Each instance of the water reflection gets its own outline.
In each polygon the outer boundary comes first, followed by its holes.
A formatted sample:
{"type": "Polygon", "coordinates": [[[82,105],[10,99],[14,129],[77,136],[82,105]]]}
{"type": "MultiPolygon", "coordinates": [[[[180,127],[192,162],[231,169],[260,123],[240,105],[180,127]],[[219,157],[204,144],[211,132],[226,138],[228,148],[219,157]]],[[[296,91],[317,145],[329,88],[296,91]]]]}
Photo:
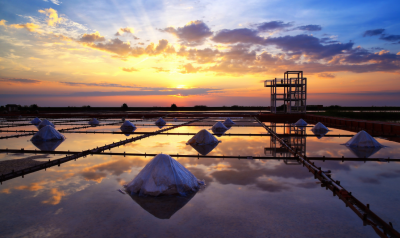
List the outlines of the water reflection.
{"type": "Polygon", "coordinates": [[[196,144],[190,144],[190,146],[196,150],[196,151],[202,155],[204,155],[204,156],[211,152],[213,149],[217,147],[219,143],[217,143],[213,144],[202,145],[196,144]]]}
{"type": "Polygon", "coordinates": [[[320,139],[325,136],[328,132],[329,131],[323,131],[317,130],[319,131],[315,130],[311,130],[315,136],[319,139],[320,139]]]}
{"type": "Polygon", "coordinates": [[[31,141],[34,146],[35,146],[42,151],[54,151],[60,144],[64,142],[64,140],[51,140],[49,141],[31,141]]]}
{"type": "MultiPolygon", "coordinates": [[[[33,173],[23,179],[17,178],[2,184],[0,191],[0,200],[3,206],[0,218],[8,224],[25,224],[9,226],[0,230],[0,236],[9,237],[25,234],[41,235],[41,224],[61,228],[63,237],[89,233],[95,236],[121,236],[130,232],[134,236],[148,235],[152,237],[165,235],[168,231],[173,236],[183,236],[196,229],[198,236],[221,236],[221,230],[231,232],[232,224],[237,224],[234,231],[248,234],[256,237],[261,236],[258,227],[278,237],[284,229],[287,236],[295,234],[299,236],[318,236],[323,233],[333,236],[364,237],[371,235],[358,219],[348,219],[355,215],[341,203],[337,204],[331,194],[320,188],[318,183],[306,169],[299,166],[289,166],[281,161],[258,161],[255,155],[262,155],[266,146],[270,144],[270,137],[226,136],[223,143],[212,149],[213,155],[254,156],[253,160],[242,159],[188,158],[178,158],[180,162],[199,179],[205,179],[207,187],[196,195],[191,202],[170,201],[154,203],[141,202],[115,191],[137,174],[148,161],[149,157],[129,157],[101,155],[90,156],[39,172],[33,173]],[[314,223],[316,217],[321,221],[329,221],[318,226],[314,223]],[[103,223],[104,214],[108,214],[108,223],[103,223]],[[265,220],[276,220],[272,223],[265,223],[265,220]],[[104,227],[99,232],[98,223],[104,227]],[[86,225],[77,227],[76,223],[86,225]],[[120,233],[115,234],[117,226],[120,233]],[[127,200],[121,203],[121,197],[127,200]],[[127,218],[134,222],[126,222],[127,218]]],[[[397,215],[399,191],[393,190],[400,181],[399,163],[322,162],[317,160],[316,165],[333,171],[334,178],[339,180],[361,200],[371,203],[378,214],[390,221],[400,223],[397,215]],[[386,202],[382,203],[382,196],[386,202]]],[[[158,135],[113,149],[113,151],[147,153],[166,152],[173,154],[195,153],[194,149],[184,144],[191,137],[182,135],[176,136],[158,135]]],[[[352,153],[341,145],[349,138],[324,137],[320,141],[314,137],[307,137],[307,152],[317,156],[340,156],[352,153]]],[[[70,149],[77,150],[91,148],[121,139],[119,135],[70,134],[67,141],[57,148],[66,150],[70,149]]],[[[380,157],[390,156],[397,157],[400,151],[398,144],[391,143],[387,149],[376,152],[380,157]]],[[[4,140],[3,148],[25,147],[27,139],[4,140]]],[[[234,128],[233,130],[243,130],[243,133],[257,133],[259,128],[234,128]]],[[[292,132],[283,137],[289,142],[295,144],[296,133],[292,132]]],[[[183,127],[178,129],[183,132],[198,131],[197,127],[183,127]]],[[[306,141],[304,136],[304,141],[299,140],[299,148],[305,149],[306,141]]],[[[275,141],[276,148],[280,147],[280,143],[275,141]]],[[[234,232],[225,236],[235,236],[234,232]]]]}
{"type": "Polygon", "coordinates": [[[126,133],[123,135],[127,136],[130,136],[130,133],[133,133],[136,129],[136,127],[120,127],[120,130],[124,133],[126,133]]]}
{"type": "MultiPolygon", "coordinates": [[[[293,127],[289,124],[284,124],[283,132],[280,137],[282,138],[285,143],[301,155],[306,155],[306,129],[302,129],[298,127],[293,127]]],[[[284,145],[279,142],[275,137],[271,136],[270,143],[270,147],[264,148],[264,154],[270,154],[274,157],[280,156],[283,157],[293,157],[292,153],[289,152],[284,145]]],[[[271,123],[272,125],[271,129],[276,133],[276,128],[277,128],[275,123],[271,123]]],[[[300,164],[295,161],[289,162],[289,160],[284,160],[289,164],[295,163],[296,164],[300,164]]]]}
{"type": "Polygon", "coordinates": [[[368,158],[377,152],[382,148],[380,147],[367,148],[359,147],[354,147],[346,146],[351,152],[359,158],[368,158]]]}
{"type": "Polygon", "coordinates": [[[173,215],[187,204],[196,194],[196,192],[192,192],[184,196],[179,195],[175,195],[152,197],[150,196],[146,197],[140,196],[136,194],[129,195],[137,204],[149,213],[155,217],[161,219],[170,219],[173,215]]]}
{"type": "Polygon", "coordinates": [[[214,134],[218,137],[220,137],[225,134],[225,133],[228,129],[229,128],[225,129],[221,130],[222,129],[217,129],[213,127],[212,129],[211,129],[214,134]]]}

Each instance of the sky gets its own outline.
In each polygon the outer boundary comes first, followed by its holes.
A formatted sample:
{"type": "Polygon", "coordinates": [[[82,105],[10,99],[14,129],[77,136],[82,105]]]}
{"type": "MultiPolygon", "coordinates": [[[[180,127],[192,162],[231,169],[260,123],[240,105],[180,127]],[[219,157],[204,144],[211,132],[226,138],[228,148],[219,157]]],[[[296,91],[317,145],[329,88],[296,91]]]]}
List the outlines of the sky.
{"type": "Polygon", "coordinates": [[[206,105],[211,106],[270,106],[270,89],[263,86],[265,80],[283,77],[285,71],[303,71],[307,81],[307,105],[376,106],[400,106],[400,13],[400,1],[321,1],[257,0],[241,1],[233,0],[207,1],[149,1],[98,0],[94,1],[64,0],[0,0],[0,105],[14,103],[24,105],[36,104],[40,106],[121,106],[124,102],[130,106],[169,106],[174,103],[178,106],[206,105]]]}

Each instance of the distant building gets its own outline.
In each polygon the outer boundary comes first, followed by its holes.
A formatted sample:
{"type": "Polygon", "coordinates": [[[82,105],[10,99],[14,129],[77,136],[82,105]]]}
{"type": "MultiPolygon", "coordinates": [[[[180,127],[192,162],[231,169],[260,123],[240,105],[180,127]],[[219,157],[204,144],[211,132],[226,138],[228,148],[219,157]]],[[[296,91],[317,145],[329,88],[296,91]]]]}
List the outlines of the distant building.
{"type": "Polygon", "coordinates": [[[6,110],[10,112],[15,111],[17,111],[19,106],[20,105],[14,104],[7,104],[6,106],[6,110]]]}

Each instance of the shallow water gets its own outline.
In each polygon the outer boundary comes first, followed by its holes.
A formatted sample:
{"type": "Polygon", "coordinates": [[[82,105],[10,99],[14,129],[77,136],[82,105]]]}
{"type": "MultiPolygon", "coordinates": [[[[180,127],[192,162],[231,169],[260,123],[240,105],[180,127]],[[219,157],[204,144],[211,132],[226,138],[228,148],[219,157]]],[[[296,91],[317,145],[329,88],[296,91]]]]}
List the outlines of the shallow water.
{"type": "MultiPolygon", "coordinates": [[[[204,179],[207,186],[198,192],[177,211],[171,204],[163,212],[170,215],[170,219],[161,219],[152,213],[151,205],[139,204],[128,195],[116,191],[132,180],[152,157],[96,155],[77,159],[54,167],[4,182],[0,187],[0,201],[2,208],[0,215],[0,237],[38,236],[43,237],[113,237],[124,236],[143,237],[169,236],[176,237],[230,237],[234,236],[265,237],[377,237],[371,226],[363,226],[361,221],[343,202],[320,186],[319,181],[301,165],[289,165],[285,159],[258,160],[257,156],[272,156],[264,150],[272,145],[270,136],[232,136],[228,134],[256,134],[267,133],[262,127],[234,127],[217,139],[221,141],[208,155],[240,155],[243,159],[193,158],[183,157],[176,159],[199,179],[204,179]],[[250,155],[255,159],[244,159],[250,155]]],[[[362,202],[370,204],[372,210],[384,220],[392,222],[395,228],[400,227],[400,191],[398,187],[400,180],[400,163],[367,162],[315,161],[318,166],[332,170],[332,177],[340,181],[343,186],[362,202]]],[[[197,155],[197,151],[185,142],[193,135],[156,135],[112,149],[111,152],[186,154],[197,155]]],[[[303,142],[307,156],[356,157],[354,153],[342,145],[351,137],[323,137],[319,139],[309,135],[303,142]]],[[[65,133],[67,139],[57,147],[57,151],[80,151],[126,139],[124,134],[95,134],[65,133]]],[[[372,158],[385,157],[399,158],[400,144],[382,139],[377,140],[387,146],[374,154],[372,158]]],[[[29,137],[0,140],[0,148],[35,149],[29,137]]],[[[209,129],[209,126],[185,126],[167,131],[173,133],[195,133],[202,129],[209,129]]],[[[0,160],[26,158],[34,154],[3,154],[0,160]]],[[[95,130],[118,131],[119,125],[95,127],[95,130]]],[[[44,155],[37,160],[60,159],[64,155],[44,155]]],[[[345,130],[335,129],[328,133],[356,134],[345,130]]],[[[156,127],[138,127],[138,131],[155,131],[156,127]]],[[[311,133],[307,127],[306,134],[311,133]]]]}

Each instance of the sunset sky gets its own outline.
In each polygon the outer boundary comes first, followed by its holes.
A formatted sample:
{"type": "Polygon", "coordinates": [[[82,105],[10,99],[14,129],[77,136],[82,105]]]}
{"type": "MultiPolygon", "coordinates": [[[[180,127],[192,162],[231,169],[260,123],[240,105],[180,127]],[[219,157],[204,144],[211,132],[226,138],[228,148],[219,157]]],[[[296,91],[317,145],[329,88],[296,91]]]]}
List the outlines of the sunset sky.
{"type": "Polygon", "coordinates": [[[123,102],[131,106],[170,106],[173,102],[180,106],[206,105],[211,106],[269,106],[269,88],[264,88],[263,80],[282,77],[286,70],[302,70],[308,79],[308,104],[355,106],[400,106],[400,1],[290,1],[286,0],[248,1],[225,0],[221,1],[141,1],[105,0],[89,1],[67,0],[0,0],[0,105],[15,103],[23,105],[37,104],[41,106],[121,106],[123,102]]]}

